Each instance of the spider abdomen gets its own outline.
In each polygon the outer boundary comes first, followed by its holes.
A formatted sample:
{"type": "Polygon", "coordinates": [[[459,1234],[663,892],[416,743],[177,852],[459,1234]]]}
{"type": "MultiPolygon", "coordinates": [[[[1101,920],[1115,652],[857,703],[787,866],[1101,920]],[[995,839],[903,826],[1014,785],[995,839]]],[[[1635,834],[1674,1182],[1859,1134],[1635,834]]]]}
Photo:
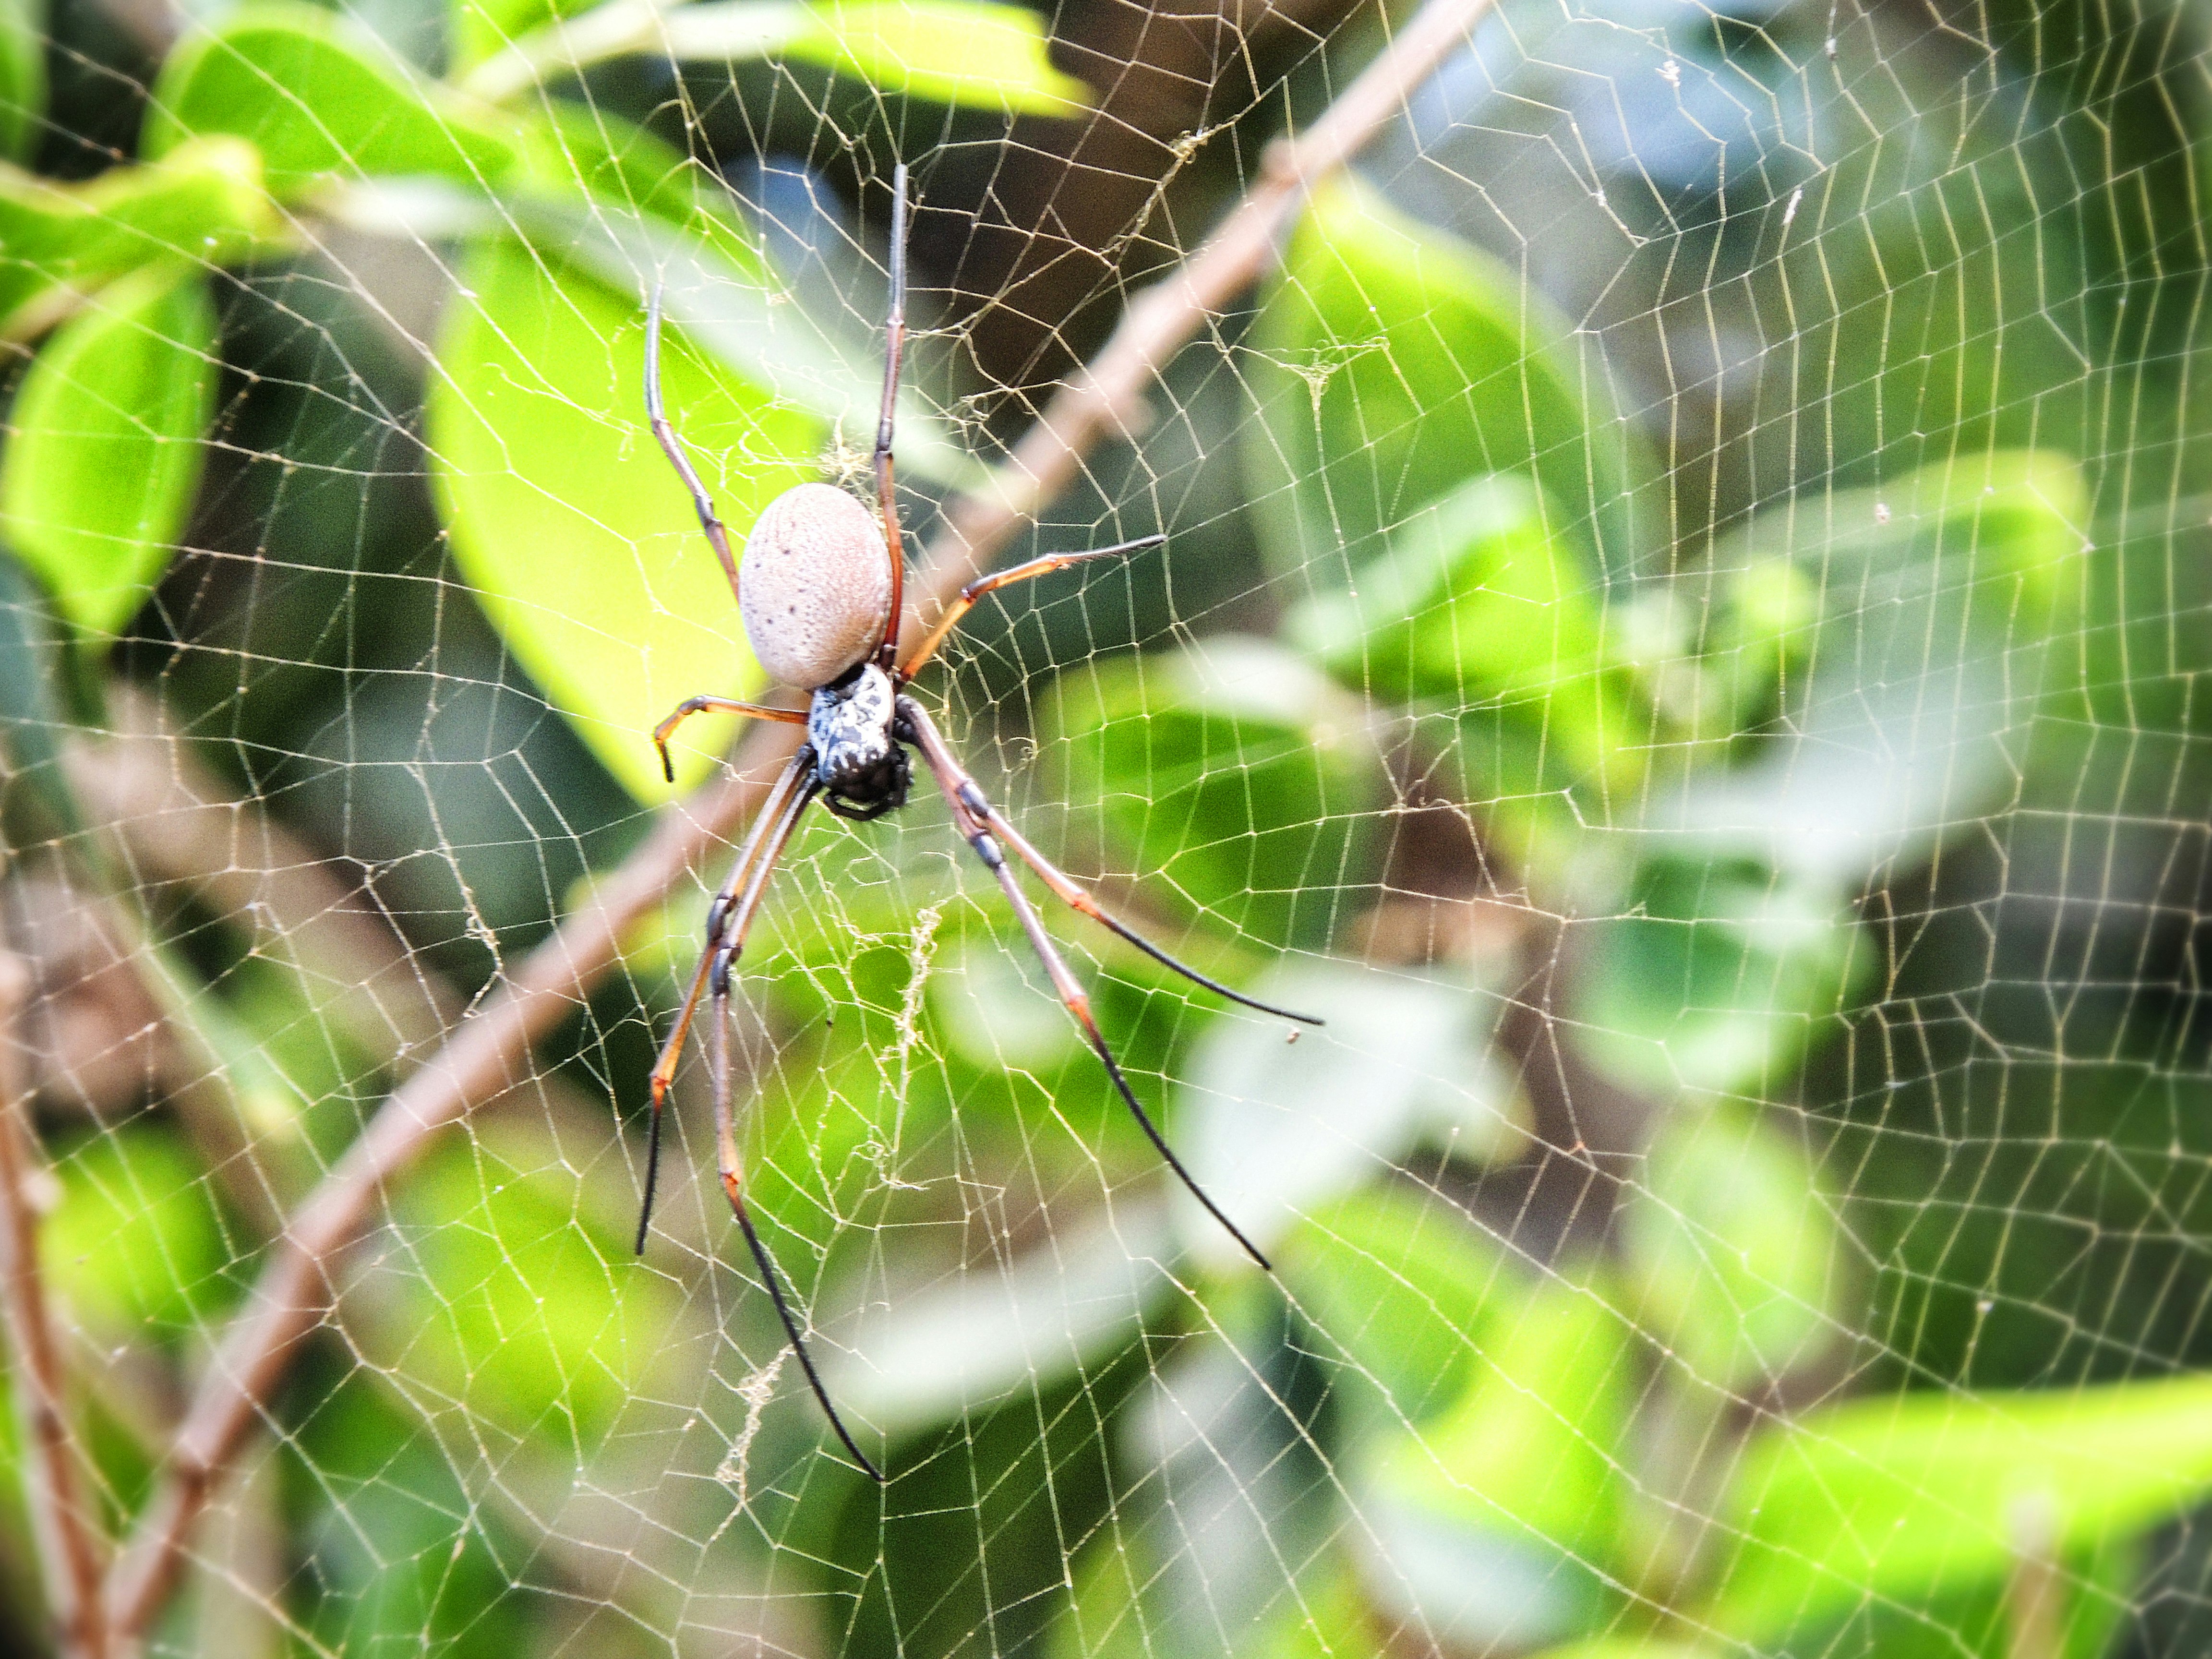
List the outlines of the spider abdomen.
{"type": "Polygon", "coordinates": [[[865,659],[881,642],[890,619],[891,572],[883,531],[868,508],[842,489],[823,483],[805,483],[785,491],[763,510],[747,539],[739,571],[739,603],[743,623],[757,661],[774,680],[808,690],[825,686],[865,659]]]}

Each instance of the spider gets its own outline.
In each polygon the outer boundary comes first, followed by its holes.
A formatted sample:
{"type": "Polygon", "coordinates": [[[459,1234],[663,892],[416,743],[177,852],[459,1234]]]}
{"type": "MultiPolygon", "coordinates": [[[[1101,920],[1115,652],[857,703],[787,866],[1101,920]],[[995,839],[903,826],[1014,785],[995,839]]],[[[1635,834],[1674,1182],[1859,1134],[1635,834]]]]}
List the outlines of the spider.
{"type": "Polygon", "coordinates": [[[653,431],[691,497],[702,527],[730,583],[757,659],[773,678],[810,694],[805,711],[703,695],[684,700],[653,732],[665,773],[674,781],[669,740],[685,719],[708,710],[805,726],[807,736],[776,781],[706,916],[706,943],[684,1002],[650,1076],[653,1115],[647,1178],[635,1248],[643,1254],[657,1181],[664,1102],[702,994],[714,1005],[707,1036],[721,1185],[811,1389],[845,1449],[875,1481],[885,1479],[848,1431],[821,1378],[771,1256],[748,1213],[733,1122],[728,1041],[730,978],[773,869],[807,806],[817,799],[835,815],[865,823],[906,804],[916,750],[947,801],[956,827],[999,883],[1056,989],[1141,1129],[1182,1183],[1264,1270],[1267,1257],[1200,1187],[1140,1103],[1097,1026],[1083,989],[1048,935],[1006,857],[1009,848],[1060,899],[1196,984],[1252,1009],[1317,1026],[1322,1020],[1249,998],[1183,963],[1102,908],[1085,890],[1046,860],[990,803],[906,687],[978,600],[998,589],[1089,562],[1127,556],[1162,544],[1159,534],[1091,551],[1050,554],[969,582],[902,665],[896,654],[902,610],[902,546],[892,476],[894,412],[904,339],[907,167],[894,167],[885,379],[873,457],[876,511],[830,484],[801,483],[769,502],[746,540],[741,575],[726,532],[663,409],[659,369],[662,295],[657,286],[648,308],[645,398],[653,431]]]}

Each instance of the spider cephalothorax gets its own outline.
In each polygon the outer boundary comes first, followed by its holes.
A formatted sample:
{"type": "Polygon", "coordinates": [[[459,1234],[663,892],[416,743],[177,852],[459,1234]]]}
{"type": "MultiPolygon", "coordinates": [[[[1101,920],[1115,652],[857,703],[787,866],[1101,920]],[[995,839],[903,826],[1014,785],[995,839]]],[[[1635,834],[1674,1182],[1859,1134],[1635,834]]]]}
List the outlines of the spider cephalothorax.
{"type": "Polygon", "coordinates": [[[1322,1021],[1246,997],[1185,965],[1103,910],[1084,889],[1046,860],[993,805],[953,754],[926,710],[902,691],[976,600],[998,588],[1083,562],[1151,549],[1164,539],[1156,535],[1096,551],[1046,556],[969,583],[903,663],[897,659],[902,555],[891,466],[893,420],[903,332],[906,171],[895,168],[886,373],[874,458],[878,501],[875,514],[852,496],[823,483],[800,484],[769,504],[747,539],[742,574],[711,502],[662,410],[659,380],[659,295],[648,312],[646,399],[654,432],[690,492],[707,536],[735,591],[755,657],[771,676],[810,695],[805,712],[705,696],[687,699],[654,732],[672,782],[668,739],[689,714],[710,708],[806,727],[807,738],[778,779],[708,913],[708,940],[681,1012],[651,1074],[653,1125],[636,1247],[643,1252],[657,1175],[662,1106],[702,996],[713,1000],[708,1035],[721,1183],[811,1388],[845,1447],[872,1477],[883,1478],[839,1418],[744,1202],[734,1127],[727,1036],[731,973],[775,865],[807,805],[818,797],[838,816],[866,823],[905,804],[916,750],[944,796],[954,824],[997,881],[1053,982],[1133,1116],[1175,1175],[1263,1268],[1267,1257],[1195,1182],[1140,1103],[1093,1018],[1087,996],[1044,930],[1007,854],[1030,867],[1063,902],[1199,985],[1253,1008],[1316,1025],[1322,1021]]]}
{"type": "Polygon", "coordinates": [[[914,741],[911,732],[898,732],[898,696],[890,676],[872,663],[862,663],[836,683],[814,691],[807,717],[808,743],[815,752],[815,776],[823,791],[824,805],[835,814],[858,822],[869,822],[906,804],[912,769],[904,743],[914,741]]]}

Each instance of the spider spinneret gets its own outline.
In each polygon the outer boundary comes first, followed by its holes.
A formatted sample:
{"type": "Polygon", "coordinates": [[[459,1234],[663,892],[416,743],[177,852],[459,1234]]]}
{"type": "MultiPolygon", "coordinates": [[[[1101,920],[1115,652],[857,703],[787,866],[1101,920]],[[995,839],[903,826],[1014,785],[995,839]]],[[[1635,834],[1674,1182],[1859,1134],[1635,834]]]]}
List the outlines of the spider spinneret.
{"type": "Polygon", "coordinates": [[[885,378],[874,454],[876,511],[829,484],[805,483],[782,493],[764,509],[745,544],[742,569],[709,498],[664,411],[659,383],[660,293],[657,287],[647,315],[645,401],[654,434],[690,495],[702,529],[731,583],[755,657],[772,678],[810,694],[804,712],[705,695],[687,699],[654,729],[653,738],[672,783],[669,738],[690,714],[710,710],[805,726],[807,736],[775,783],[707,916],[706,943],[684,1001],[651,1074],[652,1133],[635,1249],[643,1253],[656,1188],[664,1102],[702,995],[713,1004],[707,1036],[721,1185],[810,1387],[845,1449],[872,1479],[884,1480],[845,1425],[812,1359],[800,1322],[746,1207],[734,1125],[727,1034],[732,972],[775,863],[812,800],[855,823],[875,820],[906,804],[917,751],[946,801],[956,827],[996,880],[1054,984],[1133,1116],[1176,1177],[1263,1269],[1268,1259],[1199,1186],[1139,1102],[1092,1016],[1087,995],[1054,945],[1006,856],[1009,850],[1066,903],[1195,984],[1260,1012],[1318,1026],[1323,1021],[1246,996],[1188,966],[1115,917],[1031,846],[997,810],[951,752],[928,713],[903,690],[976,602],[994,590],[1094,560],[1123,556],[1161,544],[1158,534],[1093,551],[1047,555],[969,583],[903,664],[896,658],[904,567],[892,466],[893,421],[904,337],[907,168],[894,167],[885,378]]]}

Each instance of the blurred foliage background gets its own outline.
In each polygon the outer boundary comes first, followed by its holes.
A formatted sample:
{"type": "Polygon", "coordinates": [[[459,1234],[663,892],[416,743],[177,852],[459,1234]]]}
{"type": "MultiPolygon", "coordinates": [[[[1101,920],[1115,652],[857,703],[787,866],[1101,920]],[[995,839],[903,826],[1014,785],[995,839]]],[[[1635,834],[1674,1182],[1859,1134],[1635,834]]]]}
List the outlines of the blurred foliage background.
{"type": "MultiPolygon", "coordinates": [[[[1206,972],[1330,1021],[1296,1038],[1054,915],[1112,1042],[1200,1182],[1276,1258],[1267,1277],[1168,1182],[939,806],[802,831],[745,963],[738,1028],[752,1199],[884,1488],[835,1457],[714,1186],[701,1067],[679,1077],[656,1229],[633,1260],[648,1065],[683,990],[718,864],[702,866],[509,1091],[391,1182],[148,1638],[177,1654],[1221,1655],[2186,1655],[2212,1641],[2212,1030],[2203,1018],[2212,440],[2204,420],[2206,15],[2177,4],[1499,0],[1346,173],[1310,194],[1268,278],[1206,327],[1016,553],[1166,534],[1164,549],[1014,590],[981,609],[921,692],[1030,839],[1206,972]]],[[[1407,21],[1404,6],[606,0],[1,0],[0,935],[26,977],[5,1081],[96,1531],[118,1538],[144,1512],[185,1401],[293,1214],[378,1107],[672,807],[645,733],[686,694],[764,695],[724,584],[643,422],[644,301],[665,289],[670,404],[733,529],[803,478],[866,487],[893,161],[915,169],[914,339],[898,441],[907,526],[926,538],[1115,323],[1407,21]]],[[[0,1533],[0,1650],[54,1651],[17,1365],[0,1533]]],[[[685,787],[714,778],[735,729],[699,721],[678,758],[685,787]]]]}

